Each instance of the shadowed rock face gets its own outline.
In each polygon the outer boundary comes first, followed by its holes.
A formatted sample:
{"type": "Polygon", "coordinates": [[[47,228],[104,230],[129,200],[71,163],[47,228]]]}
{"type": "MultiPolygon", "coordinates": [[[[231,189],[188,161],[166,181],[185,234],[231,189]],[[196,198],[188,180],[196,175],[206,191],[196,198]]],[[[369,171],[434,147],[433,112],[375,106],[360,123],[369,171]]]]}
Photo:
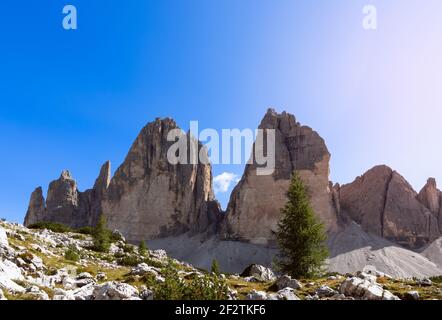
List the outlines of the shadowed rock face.
{"type": "MultiPolygon", "coordinates": [[[[210,164],[170,164],[167,158],[168,149],[174,142],[167,141],[167,136],[170,131],[178,128],[175,122],[171,119],[157,120],[143,128],[131,148],[124,162],[119,168],[112,179],[103,202],[103,208],[108,220],[109,226],[118,229],[131,241],[148,240],[172,235],[176,235],[190,231],[197,232],[205,232],[216,222],[219,208],[214,200],[212,188],[212,173],[210,164]]],[[[203,147],[197,141],[198,151],[203,147]]],[[[187,150],[190,154],[190,144],[187,150]]]]}
{"type": "Polygon", "coordinates": [[[396,172],[386,166],[376,166],[351,183],[340,187],[338,192],[340,200],[341,214],[347,215],[361,226],[363,230],[385,238],[389,240],[408,247],[419,247],[433,240],[439,236],[438,219],[424,204],[420,202],[418,195],[404,178],[396,172]]]}
{"type": "Polygon", "coordinates": [[[296,170],[306,185],[311,196],[311,203],[314,210],[326,226],[329,231],[335,230],[337,226],[337,214],[333,204],[329,181],[329,165],[330,155],[322,138],[310,128],[299,124],[294,116],[285,112],[279,114],[270,108],[258,128],[263,129],[275,129],[275,136],[276,140],[275,147],[275,170],[272,175],[263,176],[257,175],[257,167],[255,163],[247,165],[241,180],[232,192],[225,219],[221,228],[221,237],[228,239],[243,240],[263,244],[271,243],[273,239],[272,232],[276,231],[281,209],[287,200],[286,195],[290,182],[291,174],[296,170]]]}

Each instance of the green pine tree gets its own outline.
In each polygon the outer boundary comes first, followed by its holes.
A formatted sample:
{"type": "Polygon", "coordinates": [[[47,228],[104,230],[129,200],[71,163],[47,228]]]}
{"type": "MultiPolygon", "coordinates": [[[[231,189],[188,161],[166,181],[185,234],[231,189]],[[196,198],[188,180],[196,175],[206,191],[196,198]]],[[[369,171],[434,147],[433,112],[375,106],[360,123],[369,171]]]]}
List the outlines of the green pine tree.
{"type": "Polygon", "coordinates": [[[92,234],[93,238],[94,249],[97,251],[102,252],[108,252],[110,248],[111,242],[111,232],[107,229],[106,222],[104,215],[101,215],[99,219],[98,223],[95,227],[92,234]]]}
{"type": "Polygon", "coordinates": [[[278,225],[278,230],[276,233],[276,237],[279,247],[279,253],[275,261],[278,268],[283,272],[288,274],[293,277],[297,278],[313,276],[317,275],[321,270],[328,253],[325,243],[326,237],[323,226],[317,219],[310,205],[306,189],[298,175],[295,172],[292,177],[289,189],[287,194],[288,200],[285,206],[281,210],[282,215],[278,225]]]}
{"type": "Polygon", "coordinates": [[[144,240],[142,240],[139,245],[138,251],[140,256],[141,256],[145,257],[147,253],[147,247],[144,240]]]}
{"type": "Polygon", "coordinates": [[[211,268],[211,272],[215,274],[216,275],[220,275],[220,269],[218,261],[215,259],[213,259],[212,262],[211,268]]]}

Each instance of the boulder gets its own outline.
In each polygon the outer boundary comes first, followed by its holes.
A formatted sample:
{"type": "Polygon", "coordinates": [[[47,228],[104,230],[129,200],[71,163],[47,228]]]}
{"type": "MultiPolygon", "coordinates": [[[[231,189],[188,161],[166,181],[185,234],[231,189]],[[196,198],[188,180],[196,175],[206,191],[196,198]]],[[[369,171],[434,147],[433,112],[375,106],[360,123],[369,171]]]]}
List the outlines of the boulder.
{"type": "Polygon", "coordinates": [[[268,297],[266,292],[262,291],[253,290],[247,294],[245,298],[245,300],[268,300],[268,297]]]}
{"type": "Polygon", "coordinates": [[[412,300],[419,300],[420,296],[419,292],[417,291],[408,291],[405,295],[405,299],[412,300]]]}
{"type": "Polygon", "coordinates": [[[159,275],[160,270],[154,267],[152,267],[146,264],[146,263],[143,263],[139,264],[131,270],[130,274],[133,275],[135,275],[142,276],[146,274],[150,274],[156,277],[159,275]]]}
{"type": "Polygon", "coordinates": [[[95,286],[92,294],[95,300],[127,300],[133,298],[139,298],[139,294],[138,290],[134,287],[125,283],[115,282],[108,282],[101,285],[95,286]]]}
{"type": "Polygon", "coordinates": [[[73,296],[75,300],[81,300],[79,301],[88,300],[92,300],[94,299],[94,295],[93,294],[95,290],[96,287],[95,287],[94,283],[90,283],[78,289],[76,289],[72,291],[72,296],[73,296]]]}
{"type": "Polygon", "coordinates": [[[0,291],[0,301],[3,300],[7,300],[7,299],[2,290],[1,288],[0,291]]]}
{"type": "Polygon", "coordinates": [[[0,247],[8,247],[9,245],[9,244],[8,240],[7,235],[4,229],[0,226],[0,247]]]}
{"type": "Polygon", "coordinates": [[[47,293],[36,286],[32,286],[27,289],[26,290],[26,294],[33,297],[33,299],[38,300],[50,300],[50,299],[47,293]]]}
{"type": "Polygon", "coordinates": [[[393,295],[388,291],[383,289],[382,287],[377,284],[361,278],[357,277],[350,277],[343,282],[340,287],[340,293],[349,296],[359,299],[368,300],[399,300],[399,298],[393,295]]]}
{"type": "Polygon", "coordinates": [[[275,275],[271,269],[260,265],[254,264],[252,264],[243,271],[241,275],[243,277],[253,277],[261,281],[273,281],[276,279],[275,275]]]}
{"type": "Polygon", "coordinates": [[[21,293],[25,292],[25,288],[17,284],[14,280],[18,280],[20,281],[24,279],[21,269],[15,264],[9,260],[0,260],[0,289],[4,289],[6,291],[16,293],[21,293]]]}
{"type": "Polygon", "coordinates": [[[146,287],[145,286],[141,288],[140,292],[140,296],[141,300],[153,300],[154,298],[154,293],[146,287]]]}
{"type": "Polygon", "coordinates": [[[94,278],[90,273],[86,272],[81,272],[83,273],[78,274],[76,278],[78,280],[88,279],[92,279],[94,278]]]}
{"type": "Polygon", "coordinates": [[[432,282],[429,278],[422,278],[424,279],[419,279],[417,282],[418,285],[423,286],[432,286],[433,283],[432,282]]]}
{"type": "Polygon", "coordinates": [[[278,291],[276,294],[277,300],[300,300],[300,299],[296,294],[294,290],[294,289],[286,287],[286,288],[283,289],[278,291]]]}
{"type": "Polygon", "coordinates": [[[71,291],[67,291],[60,288],[56,288],[55,287],[54,292],[53,300],[59,301],[72,300],[76,300],[75,297],[71,291]]]}
{"type": "Polygon", "coordinates": [[[281,290],[280,290],[276,293],[267,293],[263,291],[261,291],[253,290],[246,295],[245,299],[248,300],[300,300],[295,293],[294,289],[290,288],[285,288],[281,290]]]}
{"type": "Polygon", "coordinates": [[[322,285],[321,287],[316,290],[316,294],[321,298],[326,297],[330,297],[334,296],[339,293],[326,285],[322,285]]]}
{"type": "Polygon", "coordinates": [[[286,288],[291,288],[296,289],[294,290],[300,289],[303,287],[300,281],[294,279],[287,275],[282,275],[284,276],[279,277],[275,283],[275,284],[279,291],[280,290],[286,288]]]}
{"type": "Polygon", "coordinates": [[[362,273],[367,275],[371,275],[375,277],[374,281],[375,280],[376,282],[376,278],[380,277],[381,278],[385,278],[390,279],[394,278],[388,274],[385,273],[378,270],[377,269],[375,266],[370,265],[367,265],[362,269],[362,273]]]}

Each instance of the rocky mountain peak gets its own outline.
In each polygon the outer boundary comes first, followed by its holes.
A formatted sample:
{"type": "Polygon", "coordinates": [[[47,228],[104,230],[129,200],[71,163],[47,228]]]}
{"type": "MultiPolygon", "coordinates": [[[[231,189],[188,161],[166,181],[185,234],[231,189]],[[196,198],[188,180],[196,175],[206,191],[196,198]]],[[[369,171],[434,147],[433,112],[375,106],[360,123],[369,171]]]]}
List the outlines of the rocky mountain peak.
{"type": "Polygon", "coordinates": [[[102,166],[98,177],[95,182],[94,187],[93,189],[98,190],[106,190],[108,187],[110,183],[111,179],[111,165],[110,161],[106,161],[102,166]]]}
{"type": "Polygon", "coordinates": [[[436,179],[434,178],[429,178],[427,181],[426,185],[422,188],[418,195],[418,197],[419,201],[425,205],[432,213],[437,214],[438,214],[441,208],[441,191],[437,188],[436,179]]]}
{"type": "MultiPolygon", "coordinates": [[[[170,146],[176,141],[168,141],[167,137],[171,129],[179,129],[174,120],[168,118],[158,119],[143,128],[130,149],[123,163],[117,170],[111,181],[103,203],[103,209],[108,218],[110,226],[123,232],[128,239],[136,241],[180,234],[190,231],[206,232],[211,224],[218,219],[216,210],[217,206],[213,205],[214,197],[212,186],[212,173],[210,164],[171,164],[166,157],[170,146]]],[[[198,151],[202,150],[202,145],[198,143],[198,151]]]]}
{"type": "Polygon", "coordinates": [[[259,126],[260,129],[275,129],[275,169],[272,175],[264,176],[257,175],[256,171],[257,165],[253,163],[246,166],[245,171],[241,180],[233,191],[228,205],[226,218],[223,222],[222,231],[223,237],[230,239],[239,239],[255,243],[264,244],[273,243],[273,233],[276,229],[280,214],[280,210],[287,200],[286,195],[292,173],[296,170],[309,189],[311,194],[312,206],[326,226],[329,231],[337,228],[337,214],[332,199],[331,191],[329,185],[329,162],[330,156],[324,141],[317,133],[307,126],[303,126],[296,121],[294,115],[285,112],[279,113],[270,108],[265,115],[259,126]]]}
{"type": "Polygon", "coordinates": [[[441,235],[438,227],[438,218],[427,209],[426,205],[419,200],[425,196],[419,197],[416,192],[403,176],[384,165],[380,165],[371,169],[351,183],[341,186],[339,190],[341,213],[348,216],[361,226],[363,230],[385,238],[408,247],[419,247],[441,235]]]}
{"type": "Polygon", "coordinates": [[[60,177],[60,180],[75,180],[72,177],[71,172],[68,170],[63,170],[60,177]]]}

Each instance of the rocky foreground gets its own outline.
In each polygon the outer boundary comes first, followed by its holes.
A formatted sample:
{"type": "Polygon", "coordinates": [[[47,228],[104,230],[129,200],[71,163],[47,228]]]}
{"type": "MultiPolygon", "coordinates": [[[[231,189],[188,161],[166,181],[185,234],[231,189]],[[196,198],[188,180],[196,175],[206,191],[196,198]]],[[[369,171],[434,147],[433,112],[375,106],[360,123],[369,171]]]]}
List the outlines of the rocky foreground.
{"type": "Polygon", "coordinates": [[[240,299],[257,300],[349,300],[362,299],[366,300],[435,299],[442,299],[442,285],[439,278],[407,279],[398,280],[378,271],[373,266],[367,266],[361,271],[354,274],[328,274],[316,279],[293,279],[286,275],[277,275],[270,269],[257,265],[251,265],[241,274],[216,274],[197,269],[188,264],[169,258],[164,250],[147,251],[143,254],[138,247],[126,243],[123,237],[113,243],[108,254],[92,251],[92,239],[89,235],[69,232],[58,233],[47,230],[39,230],[29,229],[21,225],[0,222],[0,300],[116,300],[217,299],[236,300],[240,299]]]}

